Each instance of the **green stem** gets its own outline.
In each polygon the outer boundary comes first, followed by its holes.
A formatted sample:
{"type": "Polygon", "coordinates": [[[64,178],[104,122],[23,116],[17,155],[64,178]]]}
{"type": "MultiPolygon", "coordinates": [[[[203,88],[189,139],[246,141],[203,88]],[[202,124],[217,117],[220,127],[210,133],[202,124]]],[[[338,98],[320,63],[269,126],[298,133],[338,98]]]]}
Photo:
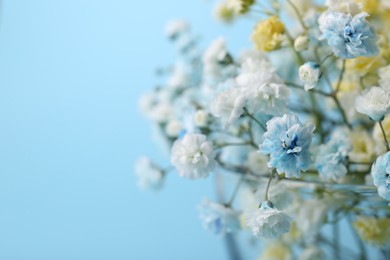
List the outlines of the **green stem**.
{"type": "Polygon", "coordinates": [[[269,199],[269,190],[271,182],[275,173],[275,172],[274,168],[272,171],[271,169],[271,174],[270,174],[266,189],[265,194],[265,201],[268,201],[269,199]]]}
{"type": "Polygon", "coordinates": [[[248,111],[244,106],[244,115],[248,116],[250,118],[255,122],[265,131],[267,130],[266,128],[258,119],[248,112],[248,111]]]}
{"type": "Polygon", "coordinates": [[[352,219],[351,215],[348,215],[347,217],[348,219],[348,223],[352,233],[358,246],[360,251],[360,255],[359,259],[362,260],[368,259],[367,258],[367,253],[364,245],[362,241],[356,231],[352,224],[352,219]]]}
{"type": "Polygon", "coordinates": [[[335,92],[332,96],[333,99],[336,104],[337,107],[340,112],[341,115],[344,122],[350,130],[351,128],[352,130],[352,127],[350,123],[349,123],[346,115],[344,110],[341,105],[337,97],[336,93],[335,92]]]}
{"type": "MultiPolygon", "coordinates": [[[[334,246],[333,250],[334,258],[336,260],[340,260],[340,250],[339,233],[339,229],[338,224],[337,222],[332,225],[333,241],[334,246]]],[[[336,218],[336,214],[334,217],[336,218]]]]}
{"type": "Polygon", "coordinates": [[[343,60],[342,64],[342,68],[339,75],[338,81],[337,83],[335,92],[337,93],[339,90],[341,85],[345,70],[346,60],[343,60]]]}
{"type": "Polygon", "coordinates": [[[382,121],[379,121],[379,124],[384,138],[386,147],[388,152],[389,150],[390,152],[390,149],[386,134],[384,128],[382,124],[382,121]]]}

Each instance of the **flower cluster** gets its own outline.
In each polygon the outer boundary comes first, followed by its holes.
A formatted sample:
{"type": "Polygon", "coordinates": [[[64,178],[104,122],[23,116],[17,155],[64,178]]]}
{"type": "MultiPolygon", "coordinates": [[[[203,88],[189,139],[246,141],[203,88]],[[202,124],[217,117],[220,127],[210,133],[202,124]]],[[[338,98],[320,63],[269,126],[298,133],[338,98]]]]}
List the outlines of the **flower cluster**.
{"type": "MultiPolygon", "coordinates": [[[[238,54],[232,51],[225,37],[217,37],[204,49],[200,47],[199,37],[191,31],[189,24],[181,20],[169,23],[165,34],[176,50],[177,59],[173,64],[158,70],[161,82],[139,100],[141,112],[152,121],[155,139],[169,156],[171,164],[161,168],[147,158],[141,158],[136,164],[136,175],[140,187],[159,191],[168,173],[194,181],[201,179],[213,180],[219,199],[202,201],[198,208],[204,227],[214,233],[227,237],[229,244],[234,233],[251,231],[254,237],[266,240],[260,259],[340,259],[344,257],[368,259],[363,243],[370,244],[390,254],[387,246],[390,242],[388,229],[390,192],[390,53],[390,7],[385,1],[339,0],[327,0],[321,5],[318,1],[288,0],[284,1],[220,0],[215,11],[218,20],[231,23],[246,16],[256,19],[252,33],[242,37],[251,38],[253,47],[238,54]],[[351,222],[357,242],[352,253],[338,242],[338,226],[351,222]],[[335,241],[330,241],[325,226],[332,226],[335,241]]],[[[236,251],[231,259],[239,258],[236,251]]]]}

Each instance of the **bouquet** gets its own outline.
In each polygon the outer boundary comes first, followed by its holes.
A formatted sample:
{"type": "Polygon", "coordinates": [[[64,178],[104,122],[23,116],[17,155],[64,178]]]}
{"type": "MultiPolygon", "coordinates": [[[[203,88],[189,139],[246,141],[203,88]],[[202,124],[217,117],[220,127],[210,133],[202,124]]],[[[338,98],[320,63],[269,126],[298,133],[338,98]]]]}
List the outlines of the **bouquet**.
{"type": "Polygon", "coordinates": [[[140,158],[136,165],[136,174],[141,188],[156,190],[162,189],[167,174],[176,174],[194,181],[208,177],[216,183],[216,198],[203,200],[198,207],[201,221],[207,229],[228,239],[232,259],[241,259],[234,235],[243,232],[262,242],[261,259],[390,259],[390,147],[390,115],[390,0],[328,0],[321,4],[307,0],[225,0],[216,5],[215,16],[222,22],[231,23],[244,17],[256,18],[251,38],[254,47],[237,54],[231,53],[223,37],[217,38],[203,51],[199,46],[199,38],[184,20],[171,21],[166,28],[166,35],[176,49],[177,59],[172,65],[157,71],[165,82],[140,98],[140,109],[152,121],[155,133],[163,147],[170,155],[170,166],[160,166],[147,157],[140,158]],[[348,233],[354,240],[347,246],[342,242],[348,233]]]}

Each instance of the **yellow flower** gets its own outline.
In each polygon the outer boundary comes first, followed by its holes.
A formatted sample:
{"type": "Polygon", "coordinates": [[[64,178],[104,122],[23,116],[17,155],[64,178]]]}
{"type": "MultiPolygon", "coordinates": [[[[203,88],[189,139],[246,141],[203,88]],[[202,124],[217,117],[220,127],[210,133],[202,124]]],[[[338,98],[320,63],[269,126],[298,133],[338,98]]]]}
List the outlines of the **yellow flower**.
{"type": "Polygon", "coordinates": [[[369,14],[374,14],[378,8],[380,1],[378,0],[355,0],[356,3],[362,5],[362,10],[368,13],[369,14]]]}
{"type": "Polygon", "coordinates": [[[231,9],[227,4],[223,3],[221,3],[216,6],[214,14],[217,19],[223,22],[229,23],[230,22],[235,18],[234,14],[234,10],[231,9]]]}
{"type": "Polygon", "coordinates": [[[271,51],[276,49],[280,47],[282,40],[283,42],[285,28],[283,23],[282,23],[277,16],[273,16],[268,19],[260,22],[256,25],[252,34],[252,40],[258,50],[267,51],[271,51]]]}
{"type": "Polygon", "coordinates": [[[266,246],[262,254],[259,258],[258,260],[291,260],[292,256],[291,251],[289,247],[279,242],[277,242],[270,244],[266,245],[266,246]]]}
{"type": "Polygon", "coordinates": [[[359,76],[364,76],[367,74],[376,72],[377,69],[384,65],[383,59],[379,56],[371,57],[365,57],[361,56],[354,59],[350,59],[346,61],[346,69],[351,73],[355,73],[361,75],[359,76]]]}
{"type": "Polygon", "coordinates": [[[357,232],[362,239],[370,244],[378,246],[382,246],[390,242],[390,219],[385,218],[365,217],[362,216],[357,218],[357,219],[353,224],[357,232]]]}
{"type": "MultiPolygon", "coordinates": [[[[353,161],[362,162],[369,162],[373,161],[376,157],[377,156],[375,147],[375,143],[371,136],[369,135],[367,131],[361,130],[357,130],[359,131],[354,131],[350,133],[351,138],[353,145],[353,149],[350,153],[349,155],[351,160],[353,161]]],[[[365,166],[363,166],[363,169],[368,168],[365,166]]]]}
{"type": "Polygon", "coordinates": [[[300,230],[298,228],[295,221],[294,220],[291,224],[290,231],[282,236],[282,240],[288,244],[296,243],[297,242],[302,238],[302,234],[300,230]]]}

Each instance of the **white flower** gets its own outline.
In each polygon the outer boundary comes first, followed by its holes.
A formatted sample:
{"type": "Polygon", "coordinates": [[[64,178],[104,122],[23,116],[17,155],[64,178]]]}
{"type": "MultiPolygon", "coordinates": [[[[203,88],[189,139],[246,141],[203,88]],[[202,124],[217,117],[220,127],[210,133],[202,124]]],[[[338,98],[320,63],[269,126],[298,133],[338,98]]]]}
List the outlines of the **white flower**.
{"type": "Polygon", "coordinates": [[[224,74],[224,66],[227,66],[232,63],[232,59],[227,50],[226,45],[224,38],[220,37],[213,41],[209,47],[204,53],[202,59],[204,67],[203,66],[203,71],[206,77],[209,77],[213,79],[217,79],[221,78],[224,74]]]}
{"type": "Polygon", "coordinates": [[[211,110],[212,114],[216,117],[220,117],[226,129],[228,127],[242,115],[244,111],[243,108],[245,103],[245,99],[241,96],[241,92],[239,88],[231,88],[222,92],[216,97],[211,106],[211,110]]]}
{"type": "Polygon", "coordinates": [[[215,154],[213,150],[212,144],[206,140],[206,136],[199,134],[190,134],[192,133],[186,135],[181,139],[176,140],[173,145],[171,153],[171,163],[176,167],[178,171],[180,176],[192,179],[206,178],[209,174],[214,168],[216,164],[215,160],[215,154]]]}
{"type": "Polygon", "coordinates": [[[185,88],[189,84],[190,80],[189,75],[188,76],[183,66],[179,64],[175,66],[171,75],[167,83],[168,87],[172,88],[174,90],[185,88]]]}
{"type": "Polygon", "coordinates": [[[218,203],[213,202],[205,198],[199,206],[198,209],[200,213],[200,217],[202,221],[205,228],[210,231],[214,233],[223,235],[227,233],[234,232],[238,231],[240,228],[240,224],[239,220],[240,212],[236,211],[231,208],[218,203]]]}
{"type": "MultiPolygon", "coordinates": [[[[390,91],[390,65],[387,66],[382,68],[378,70],[378,74],[380,79],[379,78],[379,83],[381,87],[387,91],[390,91]]],[[[390,4],[390,1],[389,2],[390,4]]]]}
{"type": "Polygon", "coordinates": [[[174,38],[181,34],[182,34],[188,31],[190,28],[189,24],[184,20],[173,20],[169,22],[168,22],[165,28],[165,32],[166,36],[170,38],[174,38]]]}
{"type": "Polygon", "coordinates": [[[165,123],[167,122],[173,117],[174,113],[174,109],[170,103],[166,101],[163,101],[156,104],[149,115],[152,120],[158,123],[165,123]]]}
{"type": "Polygon", "coordinates": [[[247,225],[252,229],[253,235],[259,238],[264,238],[269,239],[276,238],[290,230],[292,218],[283,212],[274,207],[270,201],[265,201],[261,203],[261,207],[252,213],[247,215],[247,225]]]}
{"type": "Polygon", "coordinates": [[[314,88],[316,86],[319,79],[321,75],[320,67],[317,63],[311,62],[307,62],[299,67],[299,75],[300,79],[304,82],[304,89],[307,91],[314,88]]]}
{"type": "Polygon", "coordinates": [[[294,42],[294,49],[299,52],[303,51],[308,49],[310,45],[309,37],[305,35],[301,35],[297,37],[294,42]]]}
{"type": "Polygon", "coordinates": [[[204,110],[197,110],[194,115],[194,120],[195,126],[200,127],[206,127],[208,123],[209,118],[209,114],[204,110]]]}
{"type": "Polygon", "coordinates": [[[355,108],[358,112],[369,116],[372,120],[377,121],[382,121],[384,117],[388,112],[390,105],[390,94],[381,87],[374,86],[370,88],[363,91],[355,100],[355,108]]]}
{"type": "Polygon", "coordinates": [[[315,246],[311,246],[304,249],[299,257],[299,260],[324,260],[326,259],[326,255],[325,254],[321,248],[315,246]]]}
{"type": "Polygon", "coordinates": [[[240,75],[236,78],[238,86],[241,88],[241,95],[245,100],[246,106],[251,113],[254,113],[259,111],[265,114],[272,115],[282,115],[287,109],[287,101],[290,95],[290,91],[280,78],[275,74],[268,61],[264,60],[247,59],[242,65],[240,75]]]}
{"type": "Polygon", "coordinates": [[[140,157],[142,158],[139,158],[135,165],[135,173],[137,177],[138,181],[138,186],[142,189],[158,190],[162,187],[164,174],[163,171],[153,164],[149,158],[145,157],[140,157]]]}
{"type": "Polygon", "coordinates": [[[181,123],[179,121],[175,120],[170,120],[166,126],[165,130],[168,137],[170,137],[175,138],[173,137],[178,137],[180,133],[183,129],[183,127],[181,123]]]}

